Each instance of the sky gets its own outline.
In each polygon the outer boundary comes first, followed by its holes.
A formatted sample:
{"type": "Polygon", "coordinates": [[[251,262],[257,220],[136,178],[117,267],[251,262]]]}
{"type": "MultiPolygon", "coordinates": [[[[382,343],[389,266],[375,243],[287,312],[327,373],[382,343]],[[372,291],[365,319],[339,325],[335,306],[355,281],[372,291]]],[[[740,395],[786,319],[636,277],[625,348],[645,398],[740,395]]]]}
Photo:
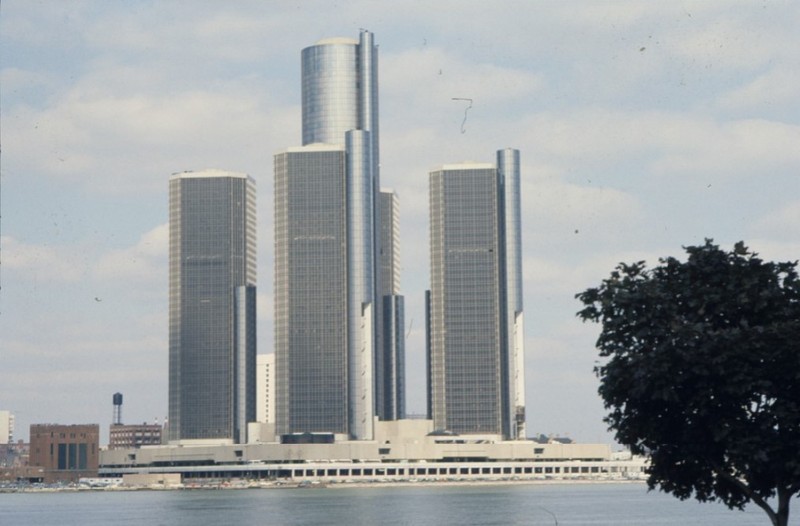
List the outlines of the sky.
{"type": "Polygon", "coordinates": [[[4,0],[0,10],[0,407],[16,414],[17,438],[27,438],[30,423],[100,423],[104,443],[112,416],[112,393],[124,393],[123,422],[162,421],[167,413],[168,295],[168,177],[175,172],[213,168],[249,173],[256,179],[258,195],[258,353],[273,351],[273,154],[300,143],[300,50],[333,35],[356,38],[361,27],[372,31],[379,46],[381,184],[398,192],[400,207],[401,288],[406,300],[408,410],[425,412],[424,290],[429,286],[428,172],[438,165],[463,161],[494,162],[496,149],[511,147],[521,150],[525,333],[528,433],[567,436],[582,442],[611,442],[596,376],[598,326],[579,322],[575,294],[602,281],[619,262],[647,261],[651,265],[709,237],[727,249],[740,239],[767,260],[800,259],[800,4],[794,1],[495,1],[240,1],[4,0]]]}

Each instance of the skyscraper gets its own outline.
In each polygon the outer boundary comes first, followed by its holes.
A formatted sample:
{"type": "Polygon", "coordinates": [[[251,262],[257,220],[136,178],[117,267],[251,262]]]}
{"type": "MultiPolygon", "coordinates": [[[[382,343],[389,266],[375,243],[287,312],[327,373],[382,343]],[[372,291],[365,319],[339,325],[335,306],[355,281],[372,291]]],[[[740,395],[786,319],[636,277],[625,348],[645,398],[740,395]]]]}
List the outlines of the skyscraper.
{"type": "Polygon", "coordinates": [[[347,257],[345,189],[345,151],[338,145],[311,145],[289,149],[275,156],[274,220],[275,236],[274,295],[276,374],[276,427],[278,433],[319,432],[348,433],[347,272],[347,257]]]}
{"type": "Polygon", "coordinates": [[[330,432],[358,439],[371,439],[375,409],[376,355],[381,352],[383,324],[383,293],[380,272],[381,235],[377,74],[377,50],[371,33],[362,30],[358,40],[342,38],[326,39],[302,50],[302,145],[275,155],[275,343],[277,382],[277,431],[281,434],[303,432],[330,432]]]}
{"type": "Polygon", "coordinates": [[[477,163],[445,165],[430,173],[431,291],[427,296],[429,407],[435,428],[461,433],[500,434],[509,439],[525,437],[523,324],[519,179],[519,151],[511,149],[497,151],[497,165],[477,163]]]}
{"type": "Polygon", "coordinates": [[[254,180],[245,174],[210,170],[175,174],[170,178],[169,339],[169,440],[217,439],[239,443],[246,441],[247,423],[255,420],[255,376],[256,196],[254,180]]]}
{"type": "Polygon", "coordinates": [[[393,420],[405,418],[405,336],[403,331],[404,323],[404,298],[399,292],[398,212],[398,197],[392,190],[381,190],[380,195],[380,228],[379,277],[378,293],[381,304],[381,322],[375,356],[375,385],[376,413],[380,420],[393,420]]]}
{"type": "Polygon", "coordinates": [[[275,356],[273,352],[268,354],[257,354],[256,359],[256,421],[263,423],[275,423],[275,356]]]}

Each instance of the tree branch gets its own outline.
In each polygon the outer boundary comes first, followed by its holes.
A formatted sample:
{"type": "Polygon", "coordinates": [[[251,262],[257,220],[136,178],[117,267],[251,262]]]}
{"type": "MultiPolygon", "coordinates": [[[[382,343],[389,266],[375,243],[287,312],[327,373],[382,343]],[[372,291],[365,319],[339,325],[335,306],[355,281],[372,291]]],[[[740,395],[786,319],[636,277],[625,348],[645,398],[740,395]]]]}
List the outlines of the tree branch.
{"type": "Polygon", "coordinates": [[[706,457],[706,459],[716,474],[735,486],[753,502],[765,511],[773,523],[777,525],[777,513],[764,499],[757,494],[746,484],[740,479],[732,475],[718,463],[706,457]]]}

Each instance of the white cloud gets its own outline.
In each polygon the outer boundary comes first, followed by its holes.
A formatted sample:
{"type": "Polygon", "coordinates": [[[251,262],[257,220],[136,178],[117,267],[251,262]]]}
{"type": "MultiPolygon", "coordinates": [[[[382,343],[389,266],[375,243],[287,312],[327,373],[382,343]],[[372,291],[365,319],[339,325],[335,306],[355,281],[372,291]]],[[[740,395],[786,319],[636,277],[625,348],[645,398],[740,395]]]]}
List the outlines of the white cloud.
{"type": "Polygon", "coordinates": [[[694,175],[701,174],[715,179],[734,177],[753,177],[762,178],[776,170],[785,172],[786,168],[800,162],[800,126],[756,119],[727,122],[689,121],[677,124],[671,135],[674,141],[672,150],[659,157],[653,164],[653,172],[669,176],[694,175]]]}
{"type": "Polygon", "coordinates": [[[593,246],[623,237],[629,237],[639,229],[644,213],[641,204],[635,196],[613,188],[596,187],[551,181],[529,183],[523,179],[522,205],[523,213],[523,229],[528,247],[540,246],[542,242],[564,242],[571,237],[577,239],[582,243],[590,242],[593,246]]]}
{"type": "Polygon", "coordinates": [[[83,252],[84,248],[72,245],[30,244],[9,236],[2,236],[3,268],[15,273],[16,279],[26,279],[38,282],[74,282],[86,277],[89,261],[87,254],[83,252]]]}
{"type": "Polygon", "coordinates": [[[767,72],[756,77],[745,85],[739,86],[720,97],[719,107],[724,110],[753,110],[770,112],[783,106],[797,107],[797,94],[800,90],[800,71],[795,68],[781,67],[774,67],[767,72]]]}
{"type": "Polygon", "coordinates": [[[773,236],[779,234],[795,240],[800,239],[800,200],[796,200],[787,203],[779,208],[771,211],[756,222],[750,230],[753,235],[766,237],[773,236]]]}
{"type": "Polygon", "coordinates": [[[166,285],[167,262],[169,243],[169,224],[162,224],[143,234],[135,245],[127,248],[114,250],[102,255],[94,266],[94,272],[96,277],[101,280],[108,280],[129,283],[140,283],[154,284],[161,287],[166,285]]]}
{"type": "Polygon", "coordinates": [[[684,24],[685,30],[680,33],[680,38],[668,40],[669,46],[676,53],[683,56],[683,60],[695,63],[706,69],[756,69],[773,57],[776,50],[775,45],[781,42],[763,31],[767,29],[760,24],[761,20],[732,15],[729,11],[723,12],[712,13],[701,23],[684,24]]]}
{"type": "Polygon", "coordinates": [[[11,67],[0,70],[0,82],[2,82],[3,90],[5,94],[40,88],[53,88],[54,79],[52,75],[43,72],[27,70],[21,68],[11,67]]]}
{"type": "Polygon", "coordinates": [[[252,173],[271,171],[271,155],[286,138],[282,132],[298,127],[287,123],[297,120],[294,109],[265,109],[259,97],[238,93],[219,93],[194,91],[156,96],[102,94],[77,88],[47,109],[15,108],[10,110],[4,133],[11,164],[17,172],[35,171],[88,185],[95,189],[118,193],[127,191],[162,190],[167,174],[177,171],[215,166],[252,173]]]}
{"type": "MultiPolygon", "coordinates": [[[[614,179],[619,176],[610,172],[618,163],[636,160],[640,176],[696,177],[700,175],[717,180],[735,177],[760,177],[774,169],[785,173],[786,168],[800,162],[800,126],[762,119],[718,120],[694,114],[658,111],[621,111],[579,108],[565,113],[540,113],[527,118],[525,126],[527,142],[540,160],[566,168],[579,166],[586,174],[594,170],[597,176],[614,179]]],[[[594,177],[596,184],[600,177],[594,177]]]]}
{"type": "Polygon", "coordinates": [[[475,104],[496,104],[500,101],[512,100],[532,96],[542,87],[542,78],[530,70],[506,68],[494,64],[465,62],[462,57],[453,55],[442,49],[430,46],[423,49],[407,49],[401,52],[383,56],[381,66],[383,73],[381,81],[386,86],[385,91],[387,97],[404,101],[408,108],[420,113],[446,105],[455,97],[471,98],[475,104]]]}

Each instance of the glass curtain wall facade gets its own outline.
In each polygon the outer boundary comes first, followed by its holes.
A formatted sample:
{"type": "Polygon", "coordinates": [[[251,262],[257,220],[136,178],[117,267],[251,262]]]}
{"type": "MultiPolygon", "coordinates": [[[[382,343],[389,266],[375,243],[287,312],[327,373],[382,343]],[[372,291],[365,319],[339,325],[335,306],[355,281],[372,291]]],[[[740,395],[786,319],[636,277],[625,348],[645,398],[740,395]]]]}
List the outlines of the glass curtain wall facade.
{"type": "Polygon", "coordinates": [[[507,400],[504,409],[507,415],[504,424],[504,434],[510,438],[523,439],[527,437],[525,403],[524,339],[523,283],[521,227],[520,154],[519,150],[507,148],[497,151],[497,167],[500,186],[499,195],[501,199],[500,240],[501,281],[504,285],[502,297],[503,315],[505,322],[504,340],[506,363],[504,370],[504,384],[507,400]]]}
{"type": "Polygon", "coordinates": [[[380,420],[393,420],[405,418],[405,337],[403,329],[404,325],[404,297],[399,293],[398,202],[397,194],[390,190],[382,190],[380,194],[380,237],[379,270],[380,279],[378,291],[382,301],[382,329],[378,333],[378,342],[375,363],[375,387],[376,413],[380,420]]]}
{"type": "Polygon", "coordinates": [[[471,163],[445,166],[430,173],[431,290],[426,299],[428,354],[429,412],[436,429],[475,434],[497,434],[509,439],[524,437],[524,387],[522,361],[522,327],[521,262],[519,256],[519,153],[515,150],[502,150],[503,158],[499,168],[490,164],[471,163]]]}
{"type": "Polygon", "coordinates": [[[348,433],[348,414],[347,293],[345,187],[345,151],[339,146],[312,145],[290,149],[275,156],[275,285],[276,405],[277,433],[282,434],[304,432],[348,433]]]}
{"type": "Polygon", "coordinates": [[[255,420],[255,375],[256,193],[254,180],[245,174],[217,171],[175,173],[170,179],[169,338],[169,440],[218,439],[240,443],[246,441],[246,424],[255,420]]]}
{"type": "MultiPolygon", "coordinates": [[[[297,282],[283,283],[287,276],[276,269],[276,289],[285,290],[281,300],[276,296],[276,313],[283,308],[284,317],[276,320],[276,363],[278,388],[277,427],[279,433],[327,432],[344,433],[355,439],[372,439],[375,410],[376,357],[381,351],[383,316],[379,254],[381,245],[379,157],[377,51],[371,32],[361,31],[358,40],[343,38],[326,39],[302,50],[302,138],[304,150],[291,149],[276,156],[276,254],[290,254],[295,238],[287,236],[278,224],[278,209],[284,210],[283,215],[301,221],[310,211],[297,203],[316,200],[319,188],[306,187],[292,194],[278,192],[279,178],[316,178],[320,185],[342,185],[341,193],[319,194],[321,207],[335,206],[343,215],[332,224],[343,226],[339,247],[326,254],[334,268],[326,273],[328,280],[338,279],[337,284],[327,284],[318,290],[317,296],[332,295],[323,299],[307,297],[297,282]],[[324,352],[337,356],[346,371],[338,383],[339,393],[335,395],[326,389],[308,394],[302,387],[306,381],[327,385],[329,372],[303,357],[310,347],[288,336],[303,323],[310,331],[325,332],[331,348],[324,352]],[[345,312],[335,316],[338,326],[319,320],[301,321],[300,309],[314,310],[309,301],[338,304],[344,293],[345,312]],[[324,417],[332,404],[339,408],[342,402],[344,410],[336,409],[333,417],[324,417]],[[340,158],[335,159],[319,150],[337,149],[340,158]],[[279,301],[287,301],[292,307],[282,308],[279,301]],[[310,192],[307,197],[300,196],[302,191],[310,192]],[[305,169],[316,173],[301,173],[305,169]],[[305,161],[299,162],[301,152],[305,161]],[[340,417],[347,419],[343,426],[340,417]]],[[[320,232],[303,234],[324,236],[330,225],[317,224],[320,232]]],[[[317,262],[304,262],[312,268],[317,262]]]]}

